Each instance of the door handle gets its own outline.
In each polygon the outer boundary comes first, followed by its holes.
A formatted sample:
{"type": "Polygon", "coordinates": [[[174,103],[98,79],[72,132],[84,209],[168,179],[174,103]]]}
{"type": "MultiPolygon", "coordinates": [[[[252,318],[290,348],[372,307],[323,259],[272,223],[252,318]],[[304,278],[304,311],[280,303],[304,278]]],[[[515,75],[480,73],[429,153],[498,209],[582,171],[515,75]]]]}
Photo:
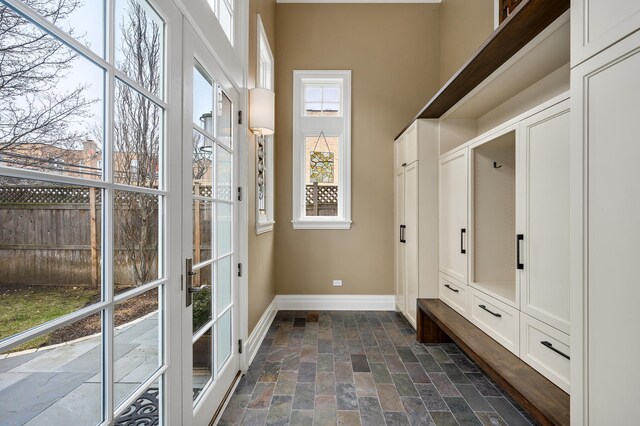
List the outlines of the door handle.
{"type": "Polygon", "coordinates": [[[492,315],[496,317],[501,318],[502,315],[498,313],[493,312],[490,310],[484,305],[478,305],[479,307],[492,315]]]}
{"type": "Polygon", "coordinates": [[[198,293],[208,289],[210,287],[207,285],[203,285],[199,287],[192,287],[188,288],[188,292],[191,293],[198,293]]]}
{"type": "Polygon", "coordinates": [[[517,234],[516,246],[517,250],[517,269],[522,270],[524,269],[524,265],[521,261],[520,256],[521,256],[520,247],[520,242],[524,240],[524,235],[522,234],[517,234]]]}
{"type": "Polygon", "coordinates": [[[460,236],[460,240],[461,254],[466,254],[466,250],[464,247],[464,237],[466,233],[466,228],[462,228],[461,231],[460,236]]]}
{"type": "Polygon", "coordinates": [[[402,243],[406,243],[405,234],[406,225],[400,225],[400,242],[402,243]]]}
{"type": "Polygon", "coordinates": [[[544,346],[555,352],[560,355],[569,360],[570,360],[570,356],[553,347],[553,346],[550,342],[546,341],[541,341],[540,343],[544,346]]]}

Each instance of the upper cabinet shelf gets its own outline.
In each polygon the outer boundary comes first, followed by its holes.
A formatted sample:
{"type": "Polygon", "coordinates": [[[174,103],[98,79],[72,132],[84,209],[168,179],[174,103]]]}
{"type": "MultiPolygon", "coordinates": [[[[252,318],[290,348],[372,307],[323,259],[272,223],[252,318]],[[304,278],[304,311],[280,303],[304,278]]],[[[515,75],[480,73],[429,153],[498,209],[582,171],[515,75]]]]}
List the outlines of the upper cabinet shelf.
{"type": "Polygon", "coordinates": [[[569,61],[569,37],[568,25],[558,25],[559,31],[550,31],[537,43],[533,43],[544,31],[570,8],[570,0],[523,0],[508,18],[504,20],[470,58],[436,94],[414,118],[441,118],[455,106],[459,106],[460,101],[465,100],[480,87],[491,84],[487,80],[494,80],[508,68],[519,61],[521,69],[509,79],[512,90],[502,90],[502,95],[491,94],[490,99],[477,102],[476,111],[468,111],[476,116],[464,118],[477,118],[480,113],[488,112],[488,108],[497,106],[517,93],[522,90],[563,65],[569,61]],[[527,59],[521,51],[528,45],[533,54],[527,59]],[[538,44],[545,44],[546,48],[540,49],[538,44]],[[543,60],[538,60],[542,54],[543,60]]]}

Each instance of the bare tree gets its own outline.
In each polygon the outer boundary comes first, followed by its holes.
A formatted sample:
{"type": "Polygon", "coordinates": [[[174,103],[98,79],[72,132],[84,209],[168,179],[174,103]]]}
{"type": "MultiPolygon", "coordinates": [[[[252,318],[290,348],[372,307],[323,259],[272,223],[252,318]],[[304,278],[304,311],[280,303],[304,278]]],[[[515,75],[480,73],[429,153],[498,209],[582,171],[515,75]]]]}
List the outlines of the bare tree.
{"type": "MultiPolygon", "coordinates": [[[[114,178],[117,182],[135,186],[158,187],[159,149],[161,130],[161,110],[156,104],[146,97],[124,84],[116,84],[115,102],[114,147],[114,178]]],[[[117,243],[122,245],[132,269],[134,284],[139,285],[155,278],[158,266],[156,262],[158,251],[158,208],[157,197],[138,193],[122,193],[115,200],[116,216],[115,225],[118,238],[117,243]]],[[[125,73],[153,93],[159,93],[161,81],[160,75],[161,45],[161,30],[159,25],[147,16],[146,10],[135,0],[129,0],[126,14],[120,25],[122,36],[122,60],[117,65],[125,73]]]]}
{"type": "MultiPolygon", "coordinates": [[[[62,91],[57,86],[68,76],[78,54],[5,5],[0,3],[0,154],[13,154],[20,158],[16,165],[31,166],[46,162],[58,156],[84,138],[84,133],[71,123],[86,116],[89,106],[96,101],[84,97],[85,86],[79,85],[72,90],[62,91]],[[42,158],[20,154],[29,151],[29,144],[37,144],[44,148],[42,158]]],[[[55,24],[64,21],[82,4],[80,0],[23,0],[25,4],[55,24]]]]}

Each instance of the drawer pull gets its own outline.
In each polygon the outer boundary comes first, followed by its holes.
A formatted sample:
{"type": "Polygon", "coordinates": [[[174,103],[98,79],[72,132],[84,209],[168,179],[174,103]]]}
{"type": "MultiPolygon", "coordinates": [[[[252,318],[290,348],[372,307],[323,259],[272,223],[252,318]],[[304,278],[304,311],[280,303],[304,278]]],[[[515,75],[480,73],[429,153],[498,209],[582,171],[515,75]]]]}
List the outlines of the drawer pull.
{"type": "Polygon", "coordinates": [[[516,258],[517,256],[517,269],[522,270],[524,269],[524,265],[521,261],[520,242],[524,240],[524,235],[522,234],[518,234],[517,237],[516,243],[517,253],[516,258]]]}
{"type": "Polygon", "coordinates": [[[492,315],[499,318],[502,316],[501,314],[493,312],[487,308],[486,307],[485,305],[478,305],[479,307],[492,315]]]}
{"type": "Polygon", "coordinates": [[[456,293],[460,292],[459,291],[459,290],[453,288],[448,284],[443,285],[450,290],[456,293]]]}
{"type": "Polygon", "coordinates": [[[466,254],[466,250],[464,247],[464,238],[466,233],[466,229],[464,228],[462,228],[460,232],[460,238],[461,254],[466,254]]]}
{"type": "Polygon", "coordinates": [[[551,343],[547,341],[541,341],[540,343],[546,347],[560,355],[569,360],[570,360],[570,356],[553,347],[552,343],[551,343]]]}

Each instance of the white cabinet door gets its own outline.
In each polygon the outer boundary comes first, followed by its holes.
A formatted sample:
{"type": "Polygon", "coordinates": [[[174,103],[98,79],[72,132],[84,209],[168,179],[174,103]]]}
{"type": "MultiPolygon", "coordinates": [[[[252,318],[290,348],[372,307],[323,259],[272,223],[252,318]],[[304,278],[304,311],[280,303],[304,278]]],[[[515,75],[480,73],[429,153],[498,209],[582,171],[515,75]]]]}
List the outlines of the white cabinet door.
{"type": "Polygon", "coordinates": [[[414,121],[414,122],[405,133],[403,137],[404,139],[404,160],[406,163],[408,165],[418,160],[418,121],[414,121]]]}
{"type": "Polygon", "coordinates": [[[418,293],[419,289],[418,265],[418,238],[419,234],[418,229],[418,196],[419,198],[418,188],[419,170],[418,166],[419,162],[416,161],[407,166],[405,172],[405,223],[404,238],[406,242],[405,256],[406,308],[405,314],[410,323],[415,327],[417,326],[416,318],[418,293]]]}
{"type": "Polygon", "coordinates": [[[569,152],[570,142],[569,104],[567,100],[535,115],[521,123],[519,140],[518,193],[519,210],[518,233],[523,239],[515,242],[520,252],[519,275],[520,280],[521,310],[530,315],[568,334],[570,330],[569,241],[569,190],[570,168],[569,152]]]}
{"type": "Polygon", "coordinates": [[[401,171],[404,166],[402,165],[405,164],[405,134],[401,135],[394,143],[395,165],[395,172],[401,171]]]}
{"type": "Polygon", "coordinates": [[[571,249],[572,320],[572,423],[595,425],[626,425],[637,424],[636,410],[640,399],[640,341],[637,336],[638,304],[640,297],[640,276],[638,272],[640,251],[640,86],[640,33],[636,33],[596,57],[572,70],[572,161],[572,170],[571,249]]]}
{"type": "Polygon", "coordinates": [[[576,66],[585,60],[610,46],[640,28],[640,0],[572,0],[571,5],[571,58],[572,66],[576,66]]]}
{"type": "Polygon", "coordinates": [[[468,268],[467,263],[468,239],[468,151],[466,148],[440,159],[440,166],[439,198],[440,250],[440,271],[464,284],[468,284],[468,268]]]}
{"type": "Polygon", "coordinates": [[[401,312],[405,312],[406,293],[405,290],[405,248],[406,246],[402,237],[404,233],[405,209],[405,205],[404,196],[405,192],[404,181],[404,168],[401,167],[396,173],[394,177],[395,191],[395,257],[395,284],[396,306],[401,312]]]}

